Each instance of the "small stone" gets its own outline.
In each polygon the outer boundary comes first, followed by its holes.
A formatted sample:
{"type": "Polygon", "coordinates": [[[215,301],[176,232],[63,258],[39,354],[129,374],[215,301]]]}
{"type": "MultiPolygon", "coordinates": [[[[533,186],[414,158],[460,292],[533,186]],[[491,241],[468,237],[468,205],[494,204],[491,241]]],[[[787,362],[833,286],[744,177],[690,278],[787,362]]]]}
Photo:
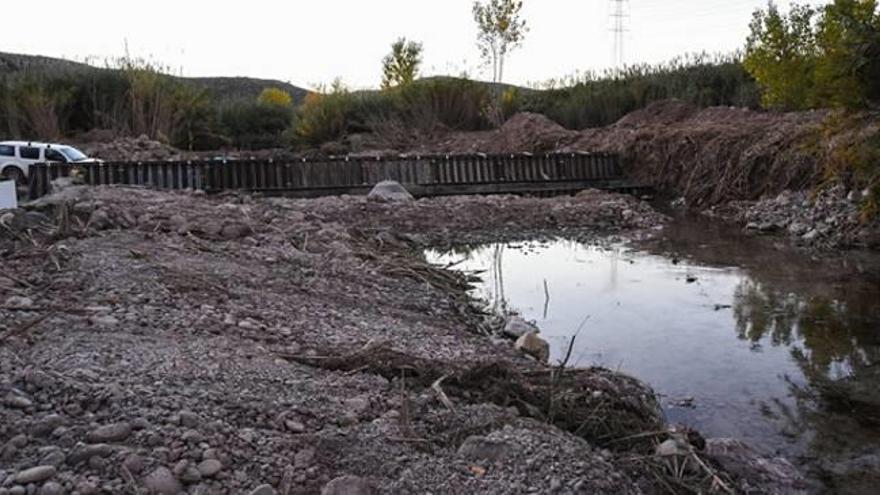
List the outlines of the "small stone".
{"type": "Polygon", "coordinates": [[[62,485],[58,483],[53,481],[49,481],[42,486],[39,491],[39,495],[62,495],[64,492],[62,485]]]}
{"type": "Polygon", "coordinates": [[[150,474],[144,479],[144,483],[147,488],[158,495],[177,495],[184,490],[182,485],[168,468],[164,467],[159,467],[150,474]]]}
{"type": "Polygon", "coordinates": [[[98,489],[97,485],[91,482],[87,481],[82,481],[76,484],[75,490],[81,495],[94,495],[98,493],[98,489]]]}
{"type": "Polygon", "coordinates": [[[192,411],[184,410],[178,414],[181,425],[188,428],[194,428],[198,427],[201,422],[200,417],[192,411]]]}
{"type": "Polygon", "coordinates": [[[464,458],[476,461],[483,461],[496,462],[504,459],[513,453],[513,446],[505,442],[494,440],[480,436],[471,436],[466,439],[458,449],[458,454],[464,458]]]}
{"type": "Polygon", "coordinates": [[[219,460],[215,459],[207,459],[199,463],[197,468],[199,473],[205,478],[209,478],[213,477],[217,474],[222,470],[222,464],[219,460]]]}
{"type": "Polygon", "coordinates": [[[374,495],[379,492],[372,483],[363,478],[355,476],[343,476],[332,480],[321,490],[321,495],[374,495]]]}
{"type": "Polygon", "coordinates": [[[310,466],[314,458],[315,454],[315,450],[310,448],[306,448],[297,452],[294,456],[294,467],[298,469],[304,469],[310,466]]]}
{"type": "Polygon", "coordinates": [[[24,308],[32,307],[34,304],[33,300],[30,298],[18,296],[12,296],[7,298],[4,305],[8,306],[24,308]]]}
{"type": "Polygon", "coordinates": [[[818,229],[813,229],[808,232],[807,233],[802,235],[801,238],[806,241],[812,241],[818,238],[820,234],[818,229]]]}
{"type": "Polygon", "coordinates": [[[66,457],[60,449],[56,449],[51,451],[44,455],[40,462],[43,465],[48,465],[59,466],[65,462],[66,457]]]}
{"type": "Polygon", "coordinates": [[[84,445],[79,443],[79,446],[67,456],[67,464],[74,466],[88,461],[94,457],[104,458],[112,454],[113,449],[110,445],[104,444],[84,445]]]}
{"type": "Polygon", "coordinates": [[[97,443],[116,442],[124,440],[129,437],[132,432],[132,428],[130,424],[125,422],[121,422],[102,426],[88,433],[87,440],[91,443],[97,443]]]}
{"type": "Polygon", "coordinates": [[[533,357],[539,361],[545,363],[549,360],[550,350],[550,344],[533,332],[531,332],[522,336],[516,341],[515,348],[525,354],[533,357]]]}
{"type": "Polygon", "coordinates": [[[20,394],[10,393],[5,397],[4,403],[9,407],[17,409],[25,409],[29,408],[33,406],[33,402],[25,396],[20,394]]]}
{"type": "Polygon", "coordinates": [[[286,420],[285,425],[288,430],[294,433],[303,433],[305,430],[305,426],[300,422],[292,420],[286,420]]]}
{"type": "Polygon", "coordinates": [[[656,447],[655,454],[662,457],[687,455],[688,453],[687,445],[682,443],[682,441],[673,438],[665,441],[656,447]]]}
{"type": "Polygon", "coordinates": [[[16,483],[25,485],[31,483],[36,483],[47,480],[56,475],[56,466],[46,465],[44,466],[37,466],[17,473],[14,480],[16,483]]]}
{"type": "Polygon", "coordinates": [[[276,495],[276,492],[272,486],[267,484],[265,484],[258,487],[251,491],[249,495],[276,495]]]}
{"type": "Polygon", "coordinates": [[[512,339],[518,339],[528,333],[538,333],[539,329],[534,325],[528,322],[524,319],[520,317],[514,316],[507,321],[502,333],[506,336],[512,339]]]}
{"type": "Polygon", "coordinates": [[[105,327],[114,327],[120,323],[118,319],[112,316],[108,315],[102,316],[95,316],[91,318],[91,322],[95,325],[105,327]]]}
{"type": "Polygon", "coordinates": [[[179,476],[180,480],[187,484],[194,484],[200,482],[202,478],[200,471],[195,466],[189,465],[183,471],[179,476]]]}
{"type": "Polygon", "coordinates": [[[50,434],[59,427],[63,425],[65,421],[63,416],[56,414],[51,414],[36,422],[31,428],[31,434],[38,436],[45,436],[50,434]]]}
{"type": "Polygon", "coordinates": [[[25,434],[22,434],[14,436],[14,437],[8,442],[18,448],[23,448],[28,445],[28,438],[25,434]]]}
{"type": "Polygon", "coordinates": [[[128,470],[131,474],[137,475],[144,471],[145,464],[144,460],[140,455],[136,454],[130,454],[123,462],[123,467],[128,470]]]}

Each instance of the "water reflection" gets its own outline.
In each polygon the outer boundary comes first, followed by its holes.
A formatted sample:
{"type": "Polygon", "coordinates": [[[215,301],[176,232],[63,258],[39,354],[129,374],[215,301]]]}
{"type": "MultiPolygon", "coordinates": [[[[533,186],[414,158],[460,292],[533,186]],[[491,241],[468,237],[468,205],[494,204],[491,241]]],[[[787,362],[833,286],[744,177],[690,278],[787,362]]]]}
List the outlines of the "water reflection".
{"type": "Polygon", "coordinates": [[[463,248],[454,253],[428,253],[433,262],[456,263],[457,268],[483,272],[478,295],[495,308],[512,308],[540,325],[558,359],[575,329],[586,315],[592,318],[575,346],[578,365],[598,364],[624,371],[648,381],[663,397],[669,419],[693,424],[709,435],[741,437],[766,450],[824,460],[877,451],[880,398],[880,264],[876,257],[856,255],[835,259],[815,259],[716,227],[681,221],[662,238],[638,246],[603,248],[564,241],[549,243],[525,243],[463,248]],[[677,406],[693,396],[696,409],[677,406]]]}

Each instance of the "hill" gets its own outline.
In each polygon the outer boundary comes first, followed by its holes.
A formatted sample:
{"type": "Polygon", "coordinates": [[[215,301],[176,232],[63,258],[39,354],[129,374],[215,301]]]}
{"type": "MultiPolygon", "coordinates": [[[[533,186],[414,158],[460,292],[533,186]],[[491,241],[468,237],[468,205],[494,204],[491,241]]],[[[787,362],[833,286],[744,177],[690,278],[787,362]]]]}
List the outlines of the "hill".
{"type": "MultiPolygon", "coordinates": [[[[194,78],[171,76],[175,79],[208,89],[218,101],[223,102],[255,99],[266,87],[277,87],[286,91],[298,102],[310,91],[286,82],[275,80],[244,77],[204,77],[194,78]]],[[[5,53],[0,52],[0,75],[11,74],[28,71],[47,74],[68,73],[74,71],[110,71],[115,70],[59,58],[29,55],[5,53]]]]}

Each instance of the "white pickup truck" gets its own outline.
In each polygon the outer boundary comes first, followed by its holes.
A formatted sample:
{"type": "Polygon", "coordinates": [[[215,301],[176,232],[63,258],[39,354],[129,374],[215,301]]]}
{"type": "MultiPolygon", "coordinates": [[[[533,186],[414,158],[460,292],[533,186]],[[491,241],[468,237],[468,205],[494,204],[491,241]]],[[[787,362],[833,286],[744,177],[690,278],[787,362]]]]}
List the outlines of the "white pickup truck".
{"type": "Polygon", "coordinates": [[[11,180],[20,185],[26,182],[30,166],[36,163],[86,163],[100,161],[89,157],[72,146],[57,144],[16,141],[5,141],[0,143],[0,179],[11,180]]]}

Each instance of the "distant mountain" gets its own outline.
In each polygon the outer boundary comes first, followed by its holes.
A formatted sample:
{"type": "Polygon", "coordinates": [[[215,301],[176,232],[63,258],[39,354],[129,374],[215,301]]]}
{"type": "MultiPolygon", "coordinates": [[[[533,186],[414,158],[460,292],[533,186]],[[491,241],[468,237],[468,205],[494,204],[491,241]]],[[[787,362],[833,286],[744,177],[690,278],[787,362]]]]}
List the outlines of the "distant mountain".
{"type": "MultiPolygon", "coordinates": [[[[295,102],[301,101],[309,91],[286,82],[245,77],[209,77],[191,78],[171,76],[177,79],[209,90],[218,101],[254,100],[265,88],[276,87],[287,91],[293,98],[295,102]]],[[[41,56],[14,54],[0,52],[0,75],[26,71],[41,72],[47,74],[77,71],[93,71],[116,70],[92,66],[87,64],[64,59],[41,56]]]]}
{"type": "Polygon", "coordinates": [[[311,91],[282,81],[244,77],[208,77],[206,78],[181,78],[193,84],[206,88],[219,98],[226,100],[255,99],[265,88],[274,87],[287,91],[298,104],[311,91]]]}

